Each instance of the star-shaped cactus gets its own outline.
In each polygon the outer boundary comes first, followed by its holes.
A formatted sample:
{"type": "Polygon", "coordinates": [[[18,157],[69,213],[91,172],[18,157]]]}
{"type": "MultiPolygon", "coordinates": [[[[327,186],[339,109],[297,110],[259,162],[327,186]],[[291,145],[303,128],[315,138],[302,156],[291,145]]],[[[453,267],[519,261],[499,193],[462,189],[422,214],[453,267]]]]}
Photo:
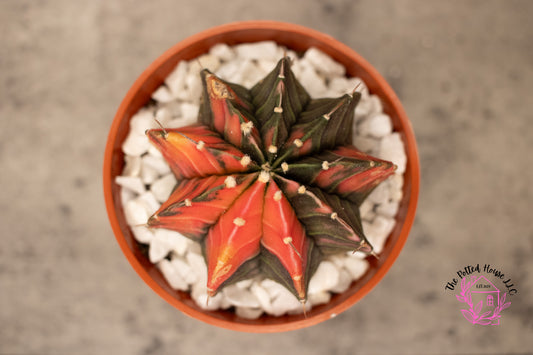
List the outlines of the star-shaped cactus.
{"type": "Polygon", "coordinates": [[[361,96],[357,91],[338,98],[312,99],[296,79],[290,68],[290,58],[280,59],[274,70],[250,90],[222,80],[207,70],[202,70],[203,92],[198,124],[176,129],[152,129],[146,132],[150,140],[160,151],[179,181],[170,197],[148,221],[149,227],[172,229],[202,244],[208,270],[207,281],[208,294],[213,296],[226,285],[261,274],[282,284],[303,302],[307,299],[307,284],[324,255],[349,251],[371,252],[372,248],[363,233],[359,211],[359,207],[368,194],[396,169],[392,163],[369,156],[351,145],[354,110],[361,96]]]}

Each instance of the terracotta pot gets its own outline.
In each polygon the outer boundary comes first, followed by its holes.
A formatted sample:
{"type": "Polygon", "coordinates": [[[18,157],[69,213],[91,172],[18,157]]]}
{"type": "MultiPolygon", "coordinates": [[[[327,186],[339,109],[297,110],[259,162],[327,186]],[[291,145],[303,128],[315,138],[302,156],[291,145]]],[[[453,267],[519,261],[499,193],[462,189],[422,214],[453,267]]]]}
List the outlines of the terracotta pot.
{"type": "Polygon", "coordinates": [[[254,21],[228,24],[210,29],[188,38],[169,49],[152,63],[133,84],[121,104],[112,123],[105,152],[103,175],[105,201],[110,222],[117,240],[124,254],[140,277],[158,294],[173,306],[190,316],[210,324],[229,329],[252,332],[281,332],[310,326],[329,319],[349,308],[366,295],[383,278],[398,256],[405,242],[414,219],[419,189],[419,163],[414,135],[409,121],[396,95],[380,74],[365,60],[353,50],[329,36],[307,28],[291,24],[268,21],[254,21]],[[297,51],[303,51],[312,46],[318,48],[346,67],[348,75],[361,77],[372,92],[381,98],[385,112],[391,116],[395,130],[400,132],[406,147],[408,159],[406,172],[404,176],[404,196],[396,219],[397,223],[389,238],[379,259],[369,258],[370,268],[362,278],[352,284],[346,292],[334,295],[329,303],[315,307],[306,315],[289,315],[278,317],[264,315],[256,320],[243,319],[228,311],[205,311],[198,307],[187,293],[173,290],[156,267],[142,254],[126,222],[120,198],[120,188],[114,181],[116,176],[121,174],[124,162],[121,146],[128,133],[130,117],[149,101],[151,94],[163,81],[179,61],[192,59],[207,52],[215,43],[234,44],[271,40],[297,51]]]}

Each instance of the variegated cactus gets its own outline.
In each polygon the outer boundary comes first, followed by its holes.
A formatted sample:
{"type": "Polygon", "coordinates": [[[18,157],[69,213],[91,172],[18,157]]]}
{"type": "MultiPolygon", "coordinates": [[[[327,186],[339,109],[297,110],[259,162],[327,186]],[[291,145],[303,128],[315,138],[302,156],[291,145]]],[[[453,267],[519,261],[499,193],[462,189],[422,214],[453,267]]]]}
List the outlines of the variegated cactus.
{"type": "Polygon", "coordinates": [[[280,59],[274,70],[250,90],[222,80],[207,70],[202,70],[203,92],[198,124],[176,129],[152,129],[147,132],[149,139],[161,151],[179,182],[169,198],[148,221],[149,227],[173,229],[202,244],[208,270],[207,288],[212,297],[226,285],[261,274],[282,284],[302,302],[306,301],[308,281],[325,255],[349,251],[373,252],[363,233],[359,211],[360,204],[376,186],[394,172],[395,167],[392,163],[369,156],[352,146],[352,131],[354,110],[360,98],[358,91],[338,98],[312,99],[296,79],[290,68],[290,58],[280,59]]]}

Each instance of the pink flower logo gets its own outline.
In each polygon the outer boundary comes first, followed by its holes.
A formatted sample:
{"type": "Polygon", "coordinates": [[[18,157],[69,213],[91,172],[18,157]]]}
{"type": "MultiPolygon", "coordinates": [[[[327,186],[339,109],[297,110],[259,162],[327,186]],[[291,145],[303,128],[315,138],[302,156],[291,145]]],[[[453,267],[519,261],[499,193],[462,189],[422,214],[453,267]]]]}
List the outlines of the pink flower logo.
{"type": "Polygon", "coordinates": [[[463,278],[461,282],[461,293],[456,296],[457,300],[468,305],[469,309],[462,309],[461,311],[464,317],[472,324],[489,325],[498,325],[500,321],[502,311],[510,306],[511,302],[505,302],[507,293],[501,294],[500,290],[491,282],[483,276],[472,276],[468,283],[467,278],[463,278]]]}

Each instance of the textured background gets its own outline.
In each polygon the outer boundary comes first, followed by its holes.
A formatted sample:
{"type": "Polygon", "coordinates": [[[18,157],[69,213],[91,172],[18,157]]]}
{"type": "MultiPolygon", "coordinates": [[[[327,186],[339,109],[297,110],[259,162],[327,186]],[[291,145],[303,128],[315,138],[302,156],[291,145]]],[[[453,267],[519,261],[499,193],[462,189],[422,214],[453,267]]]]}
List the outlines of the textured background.
{"type": "Polygon", "coordinates": [[[530,150],[533,140],[532,118],[533,48],[533,1],[302,1],[270,0],[262,3],[246,0],[144,1],[0,0],[0,183],[3,188],[0,198],[0,354],[191,354],[200,351],[209,354],[268,354],[277,351],[293,354],[410,353],[526,353],[533,348],[533,277],[533,228],[531,223],[533,170],[530,150]],[[107,132],[120,101],[141,71],[171,45],[197,32],[219,24],[246,19],[273,19],[305,25],[332,35],[358,51],[387,78],[403,102],[417,135],[422,169],[422,184],[417,218],[408,241],[396,264],[369,296],[337,318],[308,329],[273,335],[244,334],[215,328],[182,315],[150,290],[135,273],[120,251],[108,223],[102,193],[101,168],[107,132]],[[504,271],[520,290],[503,314],[501,326],[471,326],[460,314],[460,305],[444,286],[461,267],[478,263],[489,263],[504,271]]]}

